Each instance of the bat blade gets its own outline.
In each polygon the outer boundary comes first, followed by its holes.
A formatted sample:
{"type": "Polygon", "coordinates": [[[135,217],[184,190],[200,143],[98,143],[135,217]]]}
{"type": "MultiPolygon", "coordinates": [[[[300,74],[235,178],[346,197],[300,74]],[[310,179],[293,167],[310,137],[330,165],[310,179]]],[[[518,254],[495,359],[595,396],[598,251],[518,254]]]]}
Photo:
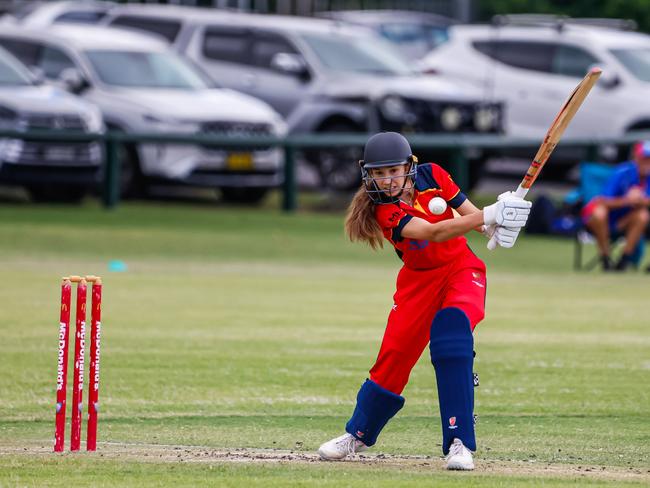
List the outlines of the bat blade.
{"type": "Polygon", "coordinates": [[[603,71],[599,68],[592,68],[583,79],[576,87],[564,103],[549,129],[520,185],[520,189],[528,190],[532,185],[536,179],[539,173],[548,160],[553,151],[559,142],[564,132],[600,76],[603,71]]]}
{"type": "MultiPolygon", "coordinates": [[[[535,181],[539,173],[548,160],[553,151],[559,142],[565,130],[575,115],[602,73],[601,69],[596,67],[590,70],[569,96],[562,106],[560,110],[547,132],[536,154],[523,179],[515,192],[516,197],[524,198],[535,181]]],[[[496,238],[492,235],[488,243],[487,247],[491,250],[496,248],[496,238]]]]}

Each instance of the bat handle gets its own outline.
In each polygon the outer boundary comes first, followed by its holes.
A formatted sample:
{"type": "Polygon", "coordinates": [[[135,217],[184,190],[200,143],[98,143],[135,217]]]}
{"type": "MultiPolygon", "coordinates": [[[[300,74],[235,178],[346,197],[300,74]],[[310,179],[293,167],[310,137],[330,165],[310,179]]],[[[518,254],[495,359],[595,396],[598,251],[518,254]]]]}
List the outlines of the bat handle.
{"type": "Polygon", "coordinates": [[[488,242],[487,246],[488,250],[494,250],[497,246],[496,235],[493,234],[493,235],[488,242]]]}
{"type": "MultiPolygon", "coordinates": [[[[515,196],[523,199],[527,194],[529,190],[528,188],[523,188],[520,184],[517,189],[514,193],[515,196]]],[[[488,250],[494,250],[497,246],[496,236],[493,234],[488,242],[487,246],[488,250]]]]}
{"type": "Polygon", "coordinates": [[[517,189],[514,193],[515,196],[523,199],[527,194],[529,190],[528,188],[523,188],[520,183],[517,189]]]}

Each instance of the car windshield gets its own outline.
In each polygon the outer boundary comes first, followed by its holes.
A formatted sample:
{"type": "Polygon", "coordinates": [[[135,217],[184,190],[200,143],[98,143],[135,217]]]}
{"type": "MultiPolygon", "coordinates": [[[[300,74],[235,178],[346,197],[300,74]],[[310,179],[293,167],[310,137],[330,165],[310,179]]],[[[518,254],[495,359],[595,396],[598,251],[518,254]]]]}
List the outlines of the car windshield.
{"type": "Polygon", "coordinates": [[[124,87],[163,88],[172,89],[193,90],[206,88],[206,83],[191,67],[179,58],[172,54],[164,52],[120,51],[104,50],[87,50],[86,54],[101,81],[109,85],[124,87]]]}
{"type": "Polygon", "coordinates": [[[0,86],[27,86],[33,84],[26,72],[14,61],[8,56],[1,52],[0,53],[0,86]]]}
{"type": "Polygon", "coordinates": [[[370,73],[390,76],[407,75],[413,73],[412,69],[404,62],[390,44],[377,37],[367,36],[333,36],[305,34],[302,37],[326,68],[336,71],[370,73]]]}
{"type": "Polygon", "coordinates": [[[635,77],[644,82],[650,82],[650,47],[641,47],[643,48],[625,49],[612,49],[611,52],[635,77]]]}

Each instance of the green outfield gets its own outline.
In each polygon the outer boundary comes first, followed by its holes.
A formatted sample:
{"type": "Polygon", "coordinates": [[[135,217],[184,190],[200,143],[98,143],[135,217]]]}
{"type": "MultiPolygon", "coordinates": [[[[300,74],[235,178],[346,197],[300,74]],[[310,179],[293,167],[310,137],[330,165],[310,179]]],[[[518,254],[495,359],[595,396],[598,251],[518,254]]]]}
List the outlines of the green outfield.
{"type": "Polygon", "coordinates": [[[313,455],[320,442],[340,434],[353,406],[356,392],[376,356],[400,263],[390,249],[375,254],[362,246],[347,243],[342,232],[342,215],[303,211],[290,217],[273,210],[240,210],[204,204],[125,204],[109,213],[91,204],[78,208],[3,204],[0,208],[0,486],[333,486],[649,486],[650,474],[650,276],[642,274],[610,275],[572,272],[570,241],[522,237],[513,250],[486,251],[482,236],[472,237],[472,246],[488,265],[487,319],[477,328],[477,368],[482,380],[477,392],[477,470],[470,473],[443,472],[434,374],[425,354],[412,373],[404,409],[386,428],[377,446],[355,462],[322,463],[313,455]],[[99,274],[104,278],[99,440],[97,453],[52,454],[60,277],[67,274],[99,274]],[[110,260],[122,260],[129,268],[123,272],[108,272],[110,260]]]}

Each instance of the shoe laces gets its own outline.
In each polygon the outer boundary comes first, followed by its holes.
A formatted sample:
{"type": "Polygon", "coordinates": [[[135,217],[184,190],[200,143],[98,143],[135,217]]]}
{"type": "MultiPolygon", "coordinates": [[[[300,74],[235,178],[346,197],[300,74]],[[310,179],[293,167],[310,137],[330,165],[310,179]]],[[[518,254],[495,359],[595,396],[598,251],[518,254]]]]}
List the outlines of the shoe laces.
{"type": "Polygon", "coordinates": [[[356,453],[357,445],[358,441],[355,437],[350,434],[345,435],[338,444],[343,444],[344,450],[345,448],[346,455],[352,455],[356,453]]]}
{"type": "Polygon", "coordinates": [[[461,443],[463,442],[458,442],[454,441],[451,445],[450,448],[447,458],[449,458],[456,455],[462,455],[465,448],[465,446],[461,443]]]}

